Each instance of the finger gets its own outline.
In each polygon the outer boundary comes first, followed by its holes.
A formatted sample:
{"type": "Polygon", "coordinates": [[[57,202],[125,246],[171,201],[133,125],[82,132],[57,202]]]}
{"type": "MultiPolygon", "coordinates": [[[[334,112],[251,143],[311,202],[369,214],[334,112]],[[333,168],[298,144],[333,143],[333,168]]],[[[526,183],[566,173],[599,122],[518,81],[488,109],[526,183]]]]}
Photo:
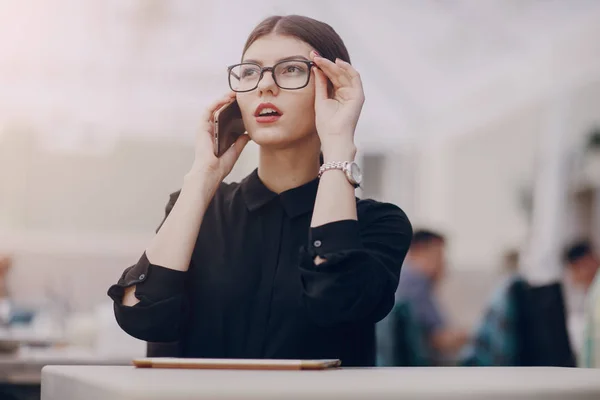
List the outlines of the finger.
{"type": "Polygon", "coordinates": [[[315,98],[319,100],[325,100],[329,98],[328,91],[328,82],[327,78],[323,72],[317,67],[313,67],[312,72],[315,78],[315,98]]]}
{"type": "Polygon", "coordinates": [[[350,82],[349,88],[356,94],[360,93],[360,96],[357,98],[361,98],[364,103],[364,92],[362,83],[360,75],[356,69],[349,63],[339,59],[337,59],[336,64],[345,71],[349,78],[350,82]]]}
{"type": "MultiPolygon", "coordinates": [[[[314,70],[322,73],[318,74],[325,79],[327,84],[327,93],[329,98],[329,90],[336,86],[335,85],[320,68],[317,64],[317,60],[314,59],[318,58],[322,61],[319,62],[325,62],[322,60],[328,61],[330,61],[325,58],[321,57],[321,56],[316,50],[312,50],[314,51],[311,51],[309,56],[310,60],[315,64],[314,70]]],[[[315,79],[318,79],[316,72],[315,74],[315,79]]],[[[338,86],[342,83],[341,82],[337,82],[338,86]]]]}
{"type": "Polygon", "coordinates": [[[244,134],[237,138],[237,139],[233,145],[224,153],[222,157],[227,163],[232,162],[230,163],[235,163],[250,140],[249,134],[244,134]]]}
{"type": "Polygon", "coordinates": [[[359,83],[361,80],[360,75],[358,71],[350,64],[340,59],[337,59],[336,62],[337,65],[344,70],[351,80],[354,82],[358,81],[359,83]]]}
{"type": "Polygon", "coordinates": [[[197,135],[204,135],[208,134],[211,138],[214,134],[214,123],[207,121],[203,121],[200,126],[197,135]]]}
{"type": "Polygon", "coordinates": [[[324,58],[316,57],[315,59],[315,63],[332,83],[335,88],[343,87],[344,86],[350,84],[349,79],[345,75],[345,71],[338,66],[330,60],[324,58]]]}
{"type": "Polygon", "coordinates": [[[349,85],[350,81],[344,70],[330,60],[320,57],[315,57],[314,60],[315,63],[324,73],[331,81],[336,88],[349,85]]]}
{"type": "Polygon", "coordinates": [[[235,99],[235,92],[231,91],[226,95],[222,97],[208,106],[205,110],[201,121],[200,132],[208,132],[211,137],[214,133],[214,113],[223,106],[231,102],[235,99]]]}
{"type": "Polygon", "coordinates": [[[221,107],[226,104],[232,101],[235,97],[235,92],[231,91],[226,95],[209,105],[205,110],[202,117],[202,121],[212,121],[213,116],[216,111],[221,107]]]}

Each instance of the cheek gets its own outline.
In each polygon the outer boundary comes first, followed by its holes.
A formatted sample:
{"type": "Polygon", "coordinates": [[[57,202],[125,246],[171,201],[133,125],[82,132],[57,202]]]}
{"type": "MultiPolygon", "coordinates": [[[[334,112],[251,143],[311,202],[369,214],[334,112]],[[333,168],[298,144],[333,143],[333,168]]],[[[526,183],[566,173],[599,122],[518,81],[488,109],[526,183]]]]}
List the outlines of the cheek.
{"type": "Polygon", "coordinates": [[[239,93],[235,96],[239,106],[245,123],[248,123],[253,116],[254,112],[254,109],[252,109],[252,102],[247,94],[239,94],[239,93]]]}
{"type": "Polygon", "coordinates": [[[297,129],[304,134],[312,133],[316,131],[314,104],[312,101],[308,101],[298,108],[298,111],[295,116],[293,124],[300,129],[297,129]]]}
{"type": "Polygon", "coordinates": [[[307,93],[303,93],[303,95],[298,97],[294,103],[295,113],[294,111],[296,122],[304,126],[309,125],[314,126],[315,120],[315,114],[314,91],[308,91],[307,93]]]}

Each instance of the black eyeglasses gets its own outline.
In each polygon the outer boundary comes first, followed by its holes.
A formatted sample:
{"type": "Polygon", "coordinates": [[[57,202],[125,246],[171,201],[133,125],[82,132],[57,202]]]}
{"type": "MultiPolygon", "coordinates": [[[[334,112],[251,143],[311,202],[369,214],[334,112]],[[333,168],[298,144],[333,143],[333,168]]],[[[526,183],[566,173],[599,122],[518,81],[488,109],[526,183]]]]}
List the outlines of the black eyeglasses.
{"type": "Polygon", "coordinates": [[[313,62],[304,60],[288,60],[277,63],[271,67],[263,67],[254,63],[242,63],[233,65],[228,67],[228,76],[230,89],[238,93],[251,91],[256,89],[265,72],[271,71],[275,83],[280,89],[293,90],[300,89],[306,87],[310,81],[311,67],[315,65],[313,62]]]}

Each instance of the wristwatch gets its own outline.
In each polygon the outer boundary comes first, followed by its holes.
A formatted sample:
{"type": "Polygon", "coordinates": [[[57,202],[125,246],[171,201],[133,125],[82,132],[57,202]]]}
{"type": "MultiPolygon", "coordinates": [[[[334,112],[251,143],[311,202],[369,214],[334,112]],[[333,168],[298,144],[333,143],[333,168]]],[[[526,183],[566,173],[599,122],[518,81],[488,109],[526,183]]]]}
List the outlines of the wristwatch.
{"type": "Polygon", "coordinates": [[[319,170],[319,179],[323,173],[329,170],[342,170],[345,174],[349,182],[356,188],[360,186],[362,182],[363,176],[360,168],[357,163],[353,162],[346,161],[344,162],[328,162],[322,165],[319,170]]]}

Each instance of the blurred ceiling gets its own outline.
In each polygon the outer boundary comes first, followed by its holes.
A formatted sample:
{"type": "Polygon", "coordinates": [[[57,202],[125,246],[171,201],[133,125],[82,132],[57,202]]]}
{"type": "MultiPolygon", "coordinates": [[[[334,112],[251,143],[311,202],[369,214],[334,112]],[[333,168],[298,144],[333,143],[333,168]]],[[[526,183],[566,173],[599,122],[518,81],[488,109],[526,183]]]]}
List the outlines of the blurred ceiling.
{"type": "Polygon", "coordinates": [[[439,140],[472,131],[531,104],[561,95],[600,78],[600,0],[485,0],[322,1],[257,0],[253,1],[143,0],[99,0],[83,2],[79,0],[0,0],[0,125],[30,125],[51,143],[76,142],[99,144],[124,135],[191,140],[200,112],[206,104],[226,90],[225,67],[237,60],[246,37],[255,24],[270,14],[304,14],[332,24],[344,39],[364,83],[367,98],[360,126],[359,141],[368,147],[380,147],[409,140],[439,140]]]}

